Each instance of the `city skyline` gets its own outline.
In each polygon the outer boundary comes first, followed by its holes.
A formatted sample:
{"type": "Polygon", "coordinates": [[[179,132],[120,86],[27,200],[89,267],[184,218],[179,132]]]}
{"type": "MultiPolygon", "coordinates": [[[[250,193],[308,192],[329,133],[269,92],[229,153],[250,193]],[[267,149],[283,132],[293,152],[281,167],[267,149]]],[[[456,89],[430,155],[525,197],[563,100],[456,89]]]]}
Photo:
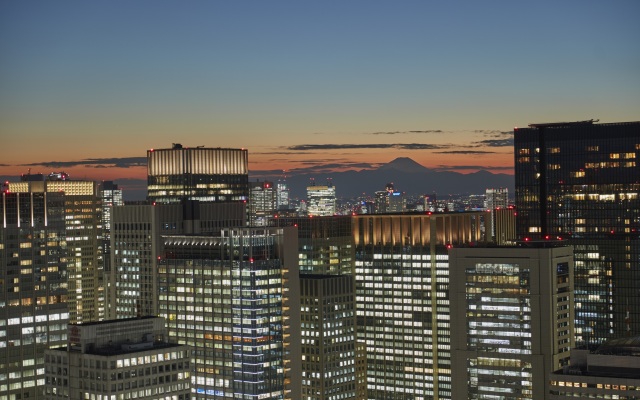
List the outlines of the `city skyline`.
{"type": "Polygon", "coordinates": [[[168,148],[175,142],[190,146],[248,148],[250,171],[324,172],[370,168],[407,156],[428,168],[468,173],[483,169],[496,173],[513,173],[513,127],[538,122],[596,119],[601,123],[636,120],[640,102],[640,53],[632,51],[640,40],[640,29],[635,20],[640,4],[629,0],[613,5],[597,2],[543,2],[524,6],[507,3],[449,5],[418,2],[297,4],[292,2],[243,4],[207,2],[176,3],[143,1],[134,3],[7,2],[0,5],[0,50],[5,56],[0,64],[0,134],[3,144],[0,177],[65,170],[75,179],[113,180],[146,179],[145,152],[151,148],[168,148]]]}

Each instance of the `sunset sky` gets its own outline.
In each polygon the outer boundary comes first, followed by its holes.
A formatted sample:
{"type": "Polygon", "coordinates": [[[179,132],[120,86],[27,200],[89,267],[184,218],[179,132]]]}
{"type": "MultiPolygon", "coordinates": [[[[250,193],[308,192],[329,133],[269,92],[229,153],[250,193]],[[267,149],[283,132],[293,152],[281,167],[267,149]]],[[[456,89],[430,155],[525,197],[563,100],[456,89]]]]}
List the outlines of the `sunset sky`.
{"type": "Polygon", "coordinates": [[[248,148],[251,171],[288,170],[290,174],[309,169],[323,171],[366,168],[407,156],[429,168],[466,172],[486,169],[495,172],[513,173],[512,130],[530,123],[598,119],[602,122],[640,121],[640,1],[477,1],[459,2],[413,1],[135,1],[0,1],[0,176],[65,170],[74,178],[97,179],[144,178],[146,149],[170,147],[174,141],[189,146],[248,148]]]}

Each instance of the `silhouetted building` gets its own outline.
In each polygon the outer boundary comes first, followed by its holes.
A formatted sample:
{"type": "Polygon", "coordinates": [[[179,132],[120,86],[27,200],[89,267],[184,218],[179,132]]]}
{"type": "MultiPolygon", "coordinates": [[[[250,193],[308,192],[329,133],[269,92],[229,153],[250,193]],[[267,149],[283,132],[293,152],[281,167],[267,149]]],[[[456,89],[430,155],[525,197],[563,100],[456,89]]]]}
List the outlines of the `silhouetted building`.
{"type": "Polygon", "coordinates": [[[568,364],[570,351],[574,343],[573,320],[573,252],[572,247],[550,242],[527,243],[527,247],[452,248],[449,253],[450,271],[449,281],[451,310],[451,332],[453,399],[476,399],[497,398],[520,399],[544,399],[549,390],[548,379],[550,373],[568,364]]]}
{"type": "Polygon", "coordinates": [[[203,202],[247,202],[249,197],[248,164],[248,151],[244,149],[212,148],[197,147],[193,148],[185,147],[177,143],[170,149],[152,149],[147,151],[148,196],[149,202],[164,203],[176,203],[184,200],[197,200],[203,202]]]}
{"type": "Polygon", "coordinates": [[[576,335],[579,340],[595,343],[625,334],[637,334],[640,330],[640,159],[640,122],[596,124],[591,121],[566,123],[536,124],[514,131],[517,225],[519,239],[565,237],[575,248],[575,275],[576,335]]]}
{"type": "Polygon", "coordinates": [[[66,345],[66,326],[69,320],[67,305],[67,276],[65,206],[64,194],[40,192],[10,193],[2,191],[0,196],[0,397],[8,399],[43,399],[41,389],[45,382],[42,372],[44,365],[44,352],[48,347],[66,345]]]}

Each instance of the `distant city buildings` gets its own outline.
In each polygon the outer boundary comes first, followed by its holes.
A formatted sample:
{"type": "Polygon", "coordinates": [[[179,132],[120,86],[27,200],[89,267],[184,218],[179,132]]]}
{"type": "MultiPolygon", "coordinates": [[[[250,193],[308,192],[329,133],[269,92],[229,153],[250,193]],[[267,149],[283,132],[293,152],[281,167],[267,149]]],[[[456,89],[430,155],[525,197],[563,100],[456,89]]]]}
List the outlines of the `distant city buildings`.
{"type": "Polygon", "coordinates": [[[44,399],[153,399],[162,400],[166,399],[185,400],[190,399],[190,388],[191,370],[190,361],[191,351],[188,346],[168,343],[165,322],[162,318],[152,317],[139,318],[80,324],[70,324],[68,328],[68,346],[47,350],[44,356],[45,366],[44,370],[45,384],[40,388],[45,392],[44,399]]]}
{"type": "Polygon", "coordinates": [[[286,181],[286,177],[283,176],[282,178],[278,180],[276,188],[277,210],[286,210],[290,209],[290,190],[288,185],[286,181]]]}
{"type": "Polygon", "coordinates": [[[266,226],[271,219],[276,215],[277,209],[276,203],[278,194],[272,182],[268,181],[256,181],[250,183],[250,191],[248,213],[249,226],[266,226]]]}
{"type": "Polygon", "coordinates": [[[390,213],[400,213],[406,211],[406,199],[403,193],[395,191],[393,183],[388,183],[386,186],[384,191],[379,191],[375,192],[375,213],[379,214],[390,213]]]}
{"type": "Polygon", "coordinates": [[[249,197],[248,164],[248,151],[244,149],[206,148],[200,146],[191,148],[176,143],[169,149],[152,149],[147,151],[148,198],[149,202],[164,203],[177,203],[184,199],[205,202],[247,202],[249,197]]]}
{"type": "Polygon", "coordinates": [[[67,304],[67,274],[65,208],[65,198],[63,193],[56,192],[50,193],[41,190],[18,193],[4,191],[0,193],[0,373],[0,399],[42,399],[42,388],[45,383],[44,374],[44,352],[48,347],[66,345],[69,316],[67,304]]]}
{"type": "Polygon", "coordinates": [[[575,247],[575,274],[576,336],[578,340],[594,344],[625,335],[640,333],[640,181],[640,122],[596,124],[591,121],[565,123],[535,124],[514,131],[516,196],[518,238],[525,239],[562,237],[575,247]]]}
{"type": "Polygon", "coordinates": [[[535,243],[528,242],[526,247],[480,247],[452,248],[449,252],[449,281],[451,310],[452,360],[453,399],[509,398],[514,399],[544,399],[549,391],[548,378],[551,373],[569,363],[569,352],[574,343],[573,318],[573,248],[560,243],[548,241],[535,243]]]}
{"type": "Polygon", "coordinates": [[[330,182],[326,185],[316,185],[313,183],[307,187],[307,196],[306,211],[309,216],[331,216],[336,214],[336,193],[335,188],[330,182]]]}

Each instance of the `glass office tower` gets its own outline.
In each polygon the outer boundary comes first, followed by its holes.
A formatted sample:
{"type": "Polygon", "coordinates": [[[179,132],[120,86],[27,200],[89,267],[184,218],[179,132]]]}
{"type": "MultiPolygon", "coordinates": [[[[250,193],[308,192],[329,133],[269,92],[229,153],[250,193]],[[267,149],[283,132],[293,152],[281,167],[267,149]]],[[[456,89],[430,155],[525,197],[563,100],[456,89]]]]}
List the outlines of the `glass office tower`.
{"type": "Polygon", "coordinates": [[[640,199],[640,122],[596,124],[591,121],[569,123],[533,124],[528,128],[514,130],[517,220],[519,238],[565,238],[575,247],[575,267],[576,339],[596,344],[608,339],[640,332],[640,199]]]}
{"type": "Polygon", "coordinates": [[[192,394],[194,399],[255,399],[292,400],[301,398],[300,310],[300,295],[297,264],[297,242],[295,228],[235,228],[223,230],[218,236],[169,235],[164,237],[165,257],[161,258],[158,268],[159,314],[167,320],[170,341],[186,344],[193,348],[192,394]]]}

